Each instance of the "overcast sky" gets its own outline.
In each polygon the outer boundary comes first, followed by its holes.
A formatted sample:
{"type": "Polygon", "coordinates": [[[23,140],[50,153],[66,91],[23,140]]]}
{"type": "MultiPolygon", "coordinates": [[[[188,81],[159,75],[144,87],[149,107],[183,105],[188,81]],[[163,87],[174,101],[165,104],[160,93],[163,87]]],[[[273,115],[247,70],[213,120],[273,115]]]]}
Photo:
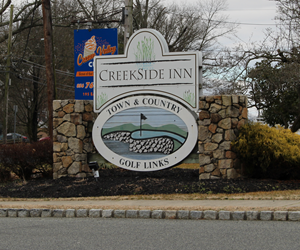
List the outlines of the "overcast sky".
{"type": "Polygon", "coordinates": [[[229,15],[230,20],[235,21],[241,23],[237,34],[241,39],[242,41],[247,42],[251,39],[251,41],[261,41],[264,37],[264,30],[269,27],[275,28],[274,24],[275,24],[276,9],[276,5],[274,1],[266,0],[227,0],[228,9],[225,13],[229,15]],[[261,25],[265,23],[267,25],[261,25]]]}
{"type": "MultiPolygon", "coordinates": [[[[262,40],[265,37],[263,32],[266,28],[271,27],[275,28],[274,24],[275,24],[276,9],[276,5],[274,1],[266,0],[226,0],[228,6],[227,11],[221,13],[229,16],[229,21],[240,23],[240,25],[237,34],[236,34],[243,42],[248,43],[249,41],[253,42],[262,40]],[[261,25],[266,24],[268,25],[261,25]]],[[[227,46],[233,46],[235,41],[222,40],[223,44],[227,46]]],[[[192,3],[196,3],[202,0],[186,0],[186,4],[192,3]]],[[[165,0],[170,3],[170,2],[182,3],[182,0],[165,0]]]]}

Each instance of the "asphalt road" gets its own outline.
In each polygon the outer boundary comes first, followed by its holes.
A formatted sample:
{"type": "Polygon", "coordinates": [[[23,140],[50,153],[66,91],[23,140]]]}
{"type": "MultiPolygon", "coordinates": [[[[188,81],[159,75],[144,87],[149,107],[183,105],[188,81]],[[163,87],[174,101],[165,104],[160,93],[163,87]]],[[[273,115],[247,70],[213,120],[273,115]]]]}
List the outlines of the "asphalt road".
{"type": "Polygon", "coordinates": [[[129,219],[125,219],[59,218],[0,218],[0,250],[7,250],[19,249],[26,250],[75,249],[99,249],[103,250],[152,249],[174,250],[199,249],[220,249],[224,250],[245,249],[273,249],[271,250],[282,249],[286,250],[293,249],[300,249],[300,240],[299,236],[300,228],[300,223],[296,222],[260,221],[208,221],[204,220],[198,221],[182,220],[129,219]]]}

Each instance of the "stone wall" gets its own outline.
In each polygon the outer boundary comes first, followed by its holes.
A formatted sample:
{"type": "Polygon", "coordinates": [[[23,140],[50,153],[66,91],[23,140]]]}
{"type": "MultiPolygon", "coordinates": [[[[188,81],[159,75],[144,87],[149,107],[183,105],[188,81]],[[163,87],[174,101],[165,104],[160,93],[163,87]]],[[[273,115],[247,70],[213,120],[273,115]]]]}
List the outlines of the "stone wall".
{"type": "MultiPolygon", "coordinates": [[[[200,97],[199,130],[198,140],[199,154],[199,179],[237,178],[242,176],[242,172],[240,164],[235,154],[231,149],[231,143],[237,136],[239,127],[243,125],[247,120],[247,98],[244,96],[212,96],[200,97]]],[[[88,167],[87,156],[90,153],[96,153],[92,140],[92,127],[97,114],[93,113],[93,102],[80,100],[55,100],[53,103],[53,168],[53,178],[59,178],[64,176],[79,177],[85,177],[93,175],[88,167]]]]}
{"type": "Polygon", "coordinates": [[[199,175],[199,179],[211,179],[228,178],[228,179],[241,177],[243,173],[242,172],[241,165],[231,147],[231,142],[236,139],[240,127],[246,123],[247,119],[247,98],[244,96],[239,96],[235,95],[231,96],[224,95],[222,96],[212,96],[200,97],[200,105],[199,122],[198,120],[199,128],[198,143],[200,168],[199,175]]]}
{"type": "Polygon", "coordinates": [[[73,100],[54,100],[53,103],[53,176],[54,179],[65,176],[78,177],[85,177],[91,175],[87,160],[87,154],[95,151],[92,141],[92,128],[96,115],[93,111],[93,101],[73,100]]]}

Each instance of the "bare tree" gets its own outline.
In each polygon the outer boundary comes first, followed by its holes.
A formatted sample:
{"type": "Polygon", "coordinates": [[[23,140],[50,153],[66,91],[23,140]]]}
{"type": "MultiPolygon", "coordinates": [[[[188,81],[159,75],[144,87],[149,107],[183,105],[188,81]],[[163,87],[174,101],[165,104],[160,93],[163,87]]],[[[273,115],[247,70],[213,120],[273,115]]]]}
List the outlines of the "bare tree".
{"type": "Polygon", "coordinates": [[[280,25],[281,31],[281,32],[285,34],[288,41],[289,48],[296,46],[300,43],[300,1],[298,0],[275,0],[277,3],[278,10],[279,16],[278,14],[277,18],[280,22],[281,26],[280,25]]]}
{"type": "MultiPolygon", "coordinates": [[[[300,14],[299,10],[300,4],[300,0],[276,0],[278,8],[278,16],[275,18],[279,21],[276,29],[266,29],[264,40],[254,44],[242,44],[233,51],[229,51],[224,57],[226,62],[223,63],[222,70],[230,69],[231,83],[224,89],[229,90],[230,87],[244,87],[238,90],[249,96],[249,107],[253,106],[262,111],[270,125],[281,124],[286,127],[290,127],[293,132],[297,131],[300,127],[300,96],[299,71],[300,27],[300,14]]],[[[225,86],[224,81],[220,86],[225,86]]]]}
{"type": "Polygon", "coordinates": [[[134,17],[134,29],[137,30],[143,28],[152,28],[161,32],[169,45],[170,51],[185,51],[192,50],[207,51],[206,55],[208,55],[208,49],[213,49],[217,44],[217,38],[232,34],[237,27],[237,25],[226,22],[227,18],[219,13],[227,8],[224,0],[210,0],[200,1],[194,5],[186,5],[188,6],[172,4],[171,6],[165,6],[158,0],[135,0],[133,13],[134,17]]]}
{"type": "MultiPolygon", "coordinates": [[[[153,28],[161,32],[168,43],[170,51],[181,51],[198,50],[203,51],[206,76],[213,73],[214,66],[221,66],[224,61],[215,49],[219,47],[218,38],[230,35],[234,32],[237,25],[226,23],[227,17],[219,13],[226,8],[225,0],[201,0],[197,4],[184,6],[180,5],[166,5],[160,0],[134,0],[134,29],[153,28]]],[[[41,0],[26,0],[15,7],[13,31],[13,48],[12,52],[13,64],[12,69],[14,80],[15,96],[11,95],[11,105],[16,104],[20,105],[19,119],[23,121],[24,131],[35,141],[36,125],[41,125],[47,118],[43,113],[44,105],[42,101],[44,97],[45,75],[42,38],[42,27],[41,0]]],[[[109,20],[121,20],[124,2],[119,0],[108,1],[104,0],[52,0],[52,15],[54,39],[54,53],[58,92],[58,99],[73,98],[74,83],[73,72],[73,29],[88,28],[87,22],[92,20],[92,28],[106,28],[109,20]]],[[[7,0],[0,11],[0,55],[5,55],[5,42],[7,38],[7,9],[11,1],[7,0]]],[[[123,40],[121,22],[112,22],[109,27],[119,28],[119,53],[122,53],[123,40]]],[[[6,58],[0,56],[0,67],[6,58]]],[[[3,79],[0,71],[0,80],[3,79]]]]}
{"type": "MultiPolygon", "coordinates": [[[[36,141],[38,127],[43,125],[47,118],[44,111],[45,107],[44,103],[46,98],[45,88],[45,71],[44,58],[42,20],[41,7],[41,1],[36,0],[29,2],[22,2],[20,6],[16,6],[16,10],[13,20],[14,24],[13,29],[12,64],[10,69],[12,86],[10,86],[9,97],[9,107],[11,111],[13,105],[18,105],[18,131],[29,136],[32,141],[36,141]]],[[[68,78],[68,86],[72,87],[69,89],[58,87],[63,90],[58,93],[65,97],[73,90],[73,63],[67,67],[70,73],[64,73],[63,77],[59,74],[61,82],[68,78]]],[[[7,35],[6,29],[8,23],[6,20],[6,10],[3,10],[2,21],[0,24],[0,50],[5,51],[5,43],[7,35]]],[[[64,20],[70,24],[70,19],[66,21],[67,11],[63,15],[59,16],[56,20],[60,19],[60,21],[64,20]]],[[[5,59],[0,57],[0,65],[4,65],[5,59]]],[[[70,42],[73,39],[71,35],[66,43],[70,46],[70,42]]],[[[0,73],[0,79],[3,79],[3,69],[0,73]]],[[[71,48],[69,57],[69,62],[73,52],[71,48]]],[[[9,125],[9,132],[13,132],[12,130],[13,126],[9,125]]],[[[8,120],[12,123],[12,115],[8,120]]],[[[74,94],[69,96],[73,98],[74,94]]]]}

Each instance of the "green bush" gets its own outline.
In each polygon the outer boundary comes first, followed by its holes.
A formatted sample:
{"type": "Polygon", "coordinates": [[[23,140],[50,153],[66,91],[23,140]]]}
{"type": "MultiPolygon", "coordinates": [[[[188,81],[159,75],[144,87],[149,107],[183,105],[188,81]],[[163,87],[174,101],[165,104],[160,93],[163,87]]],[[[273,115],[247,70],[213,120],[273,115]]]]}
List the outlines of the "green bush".
{"type": "Polygon", "coordinates": [[[281,127],[271,127],[257,123],[250,123],[245,125],[240,129],[238,139],[231,144],[238,154],[239,158],[244,164],[246,173],[249,177],[262,178],[287,179],[300,178],[300,135],[293,133],[288,129],[285,129],[281,127]]]}
{"type": "Polygon", "coordinates": [[[34,170],[40,172],[45,176],[49,177],[49,171],[51,175],[52,169],[52,155],[53,157],[52,142],[49,140],[45,141],[37,142],[31,144],[27,143],[23,143],[11,144],[0,145],[0,160],[1,166],[0,171],[7,174],[7,171],[15,173],[16,175],[24,180],[30,179],[32,174],[34,170]]]}

